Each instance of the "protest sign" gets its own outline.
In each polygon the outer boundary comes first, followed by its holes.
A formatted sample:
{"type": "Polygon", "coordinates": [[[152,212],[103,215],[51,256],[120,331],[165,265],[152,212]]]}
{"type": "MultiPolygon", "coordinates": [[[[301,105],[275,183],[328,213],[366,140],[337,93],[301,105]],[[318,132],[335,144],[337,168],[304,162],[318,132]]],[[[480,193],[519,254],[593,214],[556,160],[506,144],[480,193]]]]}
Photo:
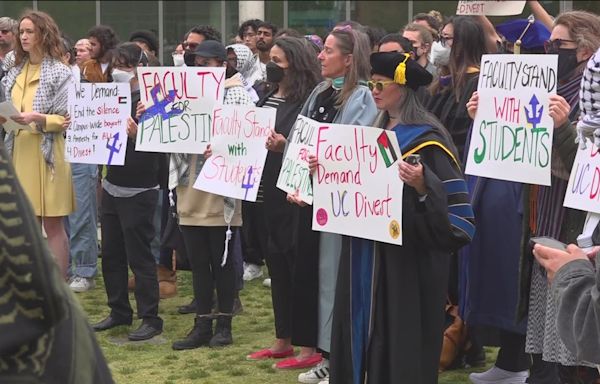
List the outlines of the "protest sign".
{"type": "Polygon", "coordinates": [[[211,145],[212,155],[205,163],[195,183],[194,188],[219,195],[255,202],[267,154],[265,143],[275,125],[276,109],[245,106],[219,105],[214,108],[211,118],[212,123],[211,132],[211,145]]]}
{"type": "Polygon", "coordinates": [[[463,1],[459,1],[456,12],[457,15],[480,15],[497,16],[520,15],[523,11],[526,1],[506,0],[478,1],[476,0],[465,0],[463,1]]]}
{"type": "Polygon", "coordinates": [[[497,179],[550,186],[551,166],[551,153],[553,130],[553,120],[549,115],[548,96],[556,92],[557,82],[557,55],[483,55],[481,63],[478,87],[479,100],[477,113],[474,120],[466,167],[467,174],[497,179]]]}
{"type": "Polygon", "coordinates": [[[131,92],[129,83],[74,83],[69,89],[69,114],[72,120],[69,128],[66,132],[66,142],[65,149],[67,161],[74,163],[113,165],[124,165],[127,143],[127,120],[131,114],[131,92]]]}
{"type": "Polygon", "coordinates": [[[16,131],[21,130],[26,130],[31,131],[32,129],[29,125],[21,124],[14,121],[11,117],[19,116],[20,113],[14,106],[11,101],[5,101],[0,103],[0,123],[6,132],[16,131]]]}
{"type": "Polygon", "coordinates": [[[600,156],[599,149],[592,143],[588,141],[586,149],[579,149],[576,156],[570,176],[564,201],[564,206],[585,211],[600,213],[600,156]]]}
{"type": "Polygon", "coordinates": [[[308,155],[316,155],[315,149],[316,133],[320,123],[304,116],[298,115],[297,119],[288,137],[288,143],[282,161],[282,163],[276,186],[285,192],[290,193],[298,193],[299,198],[308,204],[312,204],[313,198],[313,191],[308,164],[308,155]]]}
{"type": "Polygon", "coordinates": [[[199,67],[138,67],[138,74],[141,101],[146,108],[146,112],[140,119],[136,143],[136,150],[140,151],[174,153],[203,153],[210,138],[211,116],[214,106],[222,103],[224,95],[225,68],[199,67]]]}
{"type": "Polygon", "coordinates": [[[318,165],[313,177],[314,196],[313,201],[313,230],[336,233],[400,245],[402,241],[402,206],[403,184],[398,174],[398,162],[401,156],[397,138],[393,132],[376,128],[336,124],[320,124],[316,132],[316,151],[318,159],[318,165]]]}

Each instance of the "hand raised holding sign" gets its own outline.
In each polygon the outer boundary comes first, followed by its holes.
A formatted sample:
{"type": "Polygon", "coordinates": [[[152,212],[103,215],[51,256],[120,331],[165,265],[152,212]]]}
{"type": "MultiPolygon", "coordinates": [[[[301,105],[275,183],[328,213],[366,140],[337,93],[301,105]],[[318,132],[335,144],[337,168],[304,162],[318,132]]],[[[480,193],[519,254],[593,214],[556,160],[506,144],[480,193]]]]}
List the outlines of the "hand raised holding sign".
{"type": "Polygon", "coordinates": [[[561,96],[555,94],[553,95],[549,95],[549,116],[553,119],[554,123],[554,128],[557,129],[567,123],[570,111],[570,106],[566,100],[561,96]]]}
{"type": "Polygon", "coordinates": [[[133,119],[134,118],[128,117],[127,124],[127,134],[129,138],[135,139],[138,130],[138,126],[133,119]]]}
{"type": "Polygon", "coordinates": [[[299,195],[299,191],[296,191],[296,192],[292,194],[288,193],[286,198],[288,202],[295,204],[296,204],[301,207],[304,207],[308,205],[303,201],[300,199],[299,195]]]}
{"type": "Polygon", "coordinates": [[[208,144],[206,149],[203,155],[205,160],[211,157],[212,155],[212,149],[210,144],[208,144]]]}
{"type": "Polygon", "coordinates": [[[266,148],[271,151],[276,152],[283,153],[286,143],[286,139],[283,135],[276,132],[274,131],[276,130],[271,130],[271,133],[267,139],[266,144],[266,148]]]}
{"type": "Polygon", "coordinates": [[[474,120],[477,112],[479,100],[479,96],[477,91],[475,91],[469,100],[466,105],[468,114],[470,118],[474,120]]]}
{"type": "Polygon", "coordinates": [[[65,116],[65,118],[62,125],[62,128],[66,130],[67,129],[70,127],[71,123],[71,119],[69,114],[67,113],[65,116]]]}
{"type": "Polygon", "coordinates": [[[143,105],[141,101],[138,101],[136,108],[136,119],[138,119],[139,120],[141,116],[145,113],[146,109],[147,108],[143,105]]]}
{"type": "Polygon", "coordinates": [[[309,159],[308,164],[311,175],[313,175],[314,174],[316,170],[318,165],[318,161],[316,156],[311,154],[308,158],[309,159]]]}
{"type": "Polygon", "coordinates": [[[399,171],[399,176],[402,181],[416,190],[419,195],[425,195],[427,192],[424,179],[423,170],[423,166],[420,162],[416,165],[412,165],[404,161],[400,161],[398,165],[399,171]]]}

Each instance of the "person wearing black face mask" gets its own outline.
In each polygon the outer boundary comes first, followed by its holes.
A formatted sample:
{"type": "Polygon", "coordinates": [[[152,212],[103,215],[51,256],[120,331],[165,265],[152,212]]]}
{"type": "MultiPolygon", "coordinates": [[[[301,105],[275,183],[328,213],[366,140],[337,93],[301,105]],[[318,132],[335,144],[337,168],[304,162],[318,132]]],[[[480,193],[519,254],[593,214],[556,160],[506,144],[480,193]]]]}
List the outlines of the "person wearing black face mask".
{"type": "MultiPolygon", "coordinates": [[[[246,357],[251,360],[290,357],[294,355],[293,344],[302,348],[296,360],[301,361],[314,357],[317,340],[316,313],[317,315],[318,291],[314,283],[315,273],[318,269],[318,252],[297,252],[298,240],[318,246],[318,239],[310,229],[311,209],[298,207],[287,202],[285,193],[276,187],[287,137],[294,124],[303,104],[312,90],[321,79],[319,67],[314,51],[307,41],[301,38],[289,37],[282,37],[277,39],[270,52],[271,61],[266,64],[266,79],[273,86],[271,91],[256,104],[277,109],[275,129],[268,138],[265,144],[269,150],[263,172],[264,202],[268,247],[265,257],[271,277],[271,289],[275,322],[275,340],[271,347],[254,352],[246,357]],[[307,233],[296,236],[293,229],[299,219],[304,221],[307,233]]],[[[326,367],[320,371],[311,373],[313,381],[309,381],[301,375],[300,382],[314,382],[325,377],[328,373],[326,367]]]]}
{"type": "MultiPolygon", "coordinates": [[[[577,146],[574,141],[576,128],[570,124],[580,118],[579,99],[582,75],[586,62],[600,46],[600,20],[597,15],[583,11],[569,11],[561,14],[555,19],[550,38],[545,45],[546,53],[558,54],[558,80],[557,95],[550,95],[549,114],[559,113],[564,117],[554,123],[551,187],[539,186],[529,192],[530,209],[537,208],[537,214],[529,218],[524,240],[540,235],[552,237],[566,243],[575,243],[577,237],[581,232],[585,218],[585,212],[568,209],[562,206],[577,146]]],[[[587,382],[576,376],[584,373],[598,378],[598,372],[584,367],[576,368],[579,362],[576,356],[568,350],[559,338],[550,335],[557,335],[557,298],[554,292],[549,290],[546,276],[539,264],[531,256],[531,249],[522,257],[520,270],[530,272],[520,278],[522,285],[521,305],[522,315],[528,314],[526,352],[532,354],[532,364],[529,382],[535,384],[545,382],[566,382],[587,382]],[[543,381],[550,376],[553,381],[543,381]],[[525,289],[530,284],[530,290],[525,289]]]]}

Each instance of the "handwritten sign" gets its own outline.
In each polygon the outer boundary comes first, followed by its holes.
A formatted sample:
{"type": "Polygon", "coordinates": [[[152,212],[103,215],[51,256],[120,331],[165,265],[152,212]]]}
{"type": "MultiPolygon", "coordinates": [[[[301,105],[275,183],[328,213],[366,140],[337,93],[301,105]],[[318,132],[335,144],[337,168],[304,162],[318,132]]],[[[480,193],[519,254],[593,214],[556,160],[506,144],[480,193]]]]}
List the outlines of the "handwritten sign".
{"type": "Polygon", "coordinates": [[[459,0],[456,12],[457,15],[482,15],[497,16],[516,15],[520,15],[523,11],[526,1],[506,0],[479,1],[475,0],[465,0],[460,2],[459,0]]]}
{"type": "Polygon", "coordinates": [[[241,106],[221,105],[215,107],[212,115],[211,142],[212,155],[205,163],[195,183],[194,188],[220,195],[248,201],[256,201],[257,194],[267,154],[265,145],[267,138],[274,127],[276,115],[276,110],[272,108],[246,107],[241,106]]]}
{"type": "Polygon", "coordinates": [[[66,132],[66,142],[65,149],[67,161],[74,163],[114,165],[124,165],[127,142],[127,120],[131,113],[131,92],[129,83],[74,83],[69,89],[69,113],[72,120],[71,125],[66,132]]]}
{"type": "Polygon", "coordinates": [[[313,230],[337,233],[394,244],[402,245],[402,204],[403,184],[398,175],[398,162],[401,156],[397,139],[394,133],[377,128],[334,124],[320,124],[316,133],[316,149],[318,160],[318,166],[313,177],[314,189],[313,230]]]}
{"type": "Polygon", "coordinates": [[[208,67],[138,67],[138,74],[141,100],[146,108],[146,113],[141,117],[136,140],[136,150],[141,151],[175,153],[204,153],[210,138],[211,116],[214,106],[222,103],[224,95],[225,69],[208,67]]]}
{"type": "Polygon", "coordinates": [[[294,193],[298,192],[300,199],[308,204],[312,204],[313,198],[313,191],[308,164],[308,157],[310,154],[315,155],[316,134],[320,123],[304,116],[299,115],[288,137],[288,142],[286,150],[282,160],[282,164],[276,186],[280,189],[288,193],[294,193]]]}
{"type": "Polygon", "coordinates": [[[553,130],[553,120],[549,115],[548,96],[556,92],[557,82],[557,55],[483,55],[478,86],[479,100],[478,109],[474,121],[466,167],[467,174],[497,179],[550,186],[551,168],[551,153],[553,130]]]}
{"type": "Polygon", "coordinates": [[[563,206],[586,211],[600,213],[600,154],[598,148],[588,141],[586,149],[579,149],[576,156],[570,176],[563,206]]]}

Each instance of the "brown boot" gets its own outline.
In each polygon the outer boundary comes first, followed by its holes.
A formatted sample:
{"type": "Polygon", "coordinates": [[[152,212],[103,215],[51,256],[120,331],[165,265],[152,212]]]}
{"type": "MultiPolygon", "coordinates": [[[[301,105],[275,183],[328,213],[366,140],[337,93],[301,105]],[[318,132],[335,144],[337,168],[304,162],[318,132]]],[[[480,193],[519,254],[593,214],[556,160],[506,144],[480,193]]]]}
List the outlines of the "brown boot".
{"type": "Polygon", "coordinates": [[[177,280],[176,271],[173,271],[161,265],[157,265],[157,275],[159,284],[159,288],[160,298],[164,299],[173,297],[177,295],[177,289],[176,282],[177,280]]]}

